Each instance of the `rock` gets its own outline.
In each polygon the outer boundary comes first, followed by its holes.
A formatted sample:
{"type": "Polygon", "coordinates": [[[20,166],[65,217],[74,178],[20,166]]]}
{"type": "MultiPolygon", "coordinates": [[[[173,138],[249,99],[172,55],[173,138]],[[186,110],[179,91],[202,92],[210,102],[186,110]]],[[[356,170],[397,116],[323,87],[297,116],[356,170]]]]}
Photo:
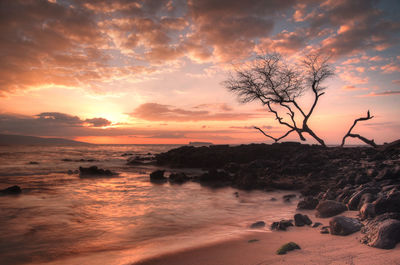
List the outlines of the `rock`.
{"type": "Polygon", "coordinates": [[[294,217],[295,226],[299,226],[310,225],[312,224],[312,222],[308,216],[307,215],[303,215],[298,213],[299,214],[295,214],[294,217]]]}
{"type": "Polygon", "coordinates": [[[301,249],[299,245],[293,242],[288,242],[290,243],[287,243],[283,245],[278,249],[276,253],[279,255],[281,255],[285,254],[289,251],[291,251],[297,249],[301,249]]]}
{"type": "Polygon", "coordinates": [[[165,170],[155,170],[157,171],[153,171],[150,175],[150,181],[153,182],[166,182],[168,178],[164,177],[165,170]]]}
{"type": "Polygon", "coordinates": [[[277,201],[277,199],[273,197],[269,200],[272,201],[277,201]]]}
{"type": "Polygon", "coordinates": [[[339,214],[347,210],[346,206],[343,204],[342,203],[330,200],[326,200],[328,201],[323,201],[318,204],[316,208],[317,211],[316,216],[318,217],[325,218],[334,216],[339,214]]]}
{"type": "Polygon", "coordinates": [[[286,231],[287,228],[291,226],[293,226],[293,221],[291,220],[282,220],[278,222],[273,222],[271,226],[271,230],[277,230],[286,231]]]}
{"type": "Polygon", "coordinates": [[[374,203],[375,205],[375,211],[377,215],[379,215],[388,212],[400,212],[400,192],[395,192],[383,197],[378,198],[374,203]]]}
{"type": "Polygon", "coordinates": [[[318,199],[317,199],[312,196],[308,196],[303,199],[304,200],[299,201],[298,206],[297,204],[297,209],[307,209],[311,210],[315,209],[319,202],[318,199]]]}
{"type": "Polygon", "coordinates": [[[372,188],[366,187],[368,188],[365,188],[360,191],[356,192],[351,196],[347,205],[350,211],[351,210],[356,210],[360,209],[357,207],[359,206],[362,195],[369,193],[375,194],[380,191],[379,190],[378,188],[372,188]]]}
{"type": "Polygon", "coordinates": [[[318,227],[322,225],[323,224],[319,222],[315,222],[312,226],[312,228],[314,228],[318,227]]]}
{"type": "Polygon", "coordinates": [[[37,165],[40,163],[35,161],[31,161],[27,164],[32,165],[37,165]]]}
{"type": "Polygon", "coordinates": [[[400,221],[393,219],[387,219],[382,222],[374,226],[370,229],[365,237],[361,239],[361,242],[370,246],[383,249],[391,249],[395,247],[398,242],[400,242],[400,221]]]}
{"type": "Polygon", "coordinates": [[[68,175],[72,175],[73,173],[73,171],[72,170],[68,170],[67,173],[68,175]]]}
{"type": "Polygon", "coordinates": [[[259,241],[259,239],[252,239],[248,240],[248,243],[254,243],[259,241]]]}
{"type": "Polygon", "coordinates": [[[327,227],[322,227],[320,231],[321,234],[329,234],[329,231],[327,227]]]}
{"type": "Polygon", "coordinates": [[[333,235],[342,235],[342,236],[351,234],[360,230],[362,226],[361,222],[357,219],[343,216],[336,216],[330,220],[330,233],[333,235]]]}
{"type": "Polygon", "coordinates": [[[97,177],[110,176],[117,175],[117,174],[107,169],[103,169],[99,168],[96,166],[92,166],[87,168],[81,167],[79,167],[79,171],[80,177],[97,177]]]}
{"type": "Polygon", "coordinates": [[[360,219],[363,220],[375,217],[375,205],[371,203],[364,203],[360,210],[360,219]]]}
{"type": "Polygon", "coordinates": [[[6,189],[0,190],[0,194],[5,195],[14,195],[19,194],[23,191],[22,190],[19,186],[15,185],[13,186],[7,187],[6,189]]]}
{"type": "Polygon", "coordinates": [[[291,199],[296,197],[296,194],[288,194],[283,196],[283,201],[286,202],[290,202],[291,200],[291,199]]]}
{"type": "Polygon", "coordinates": [[[171,173],[168,179],[170,183],[174,183],[181,184],[190,180],[190,179],[185,173],[181,172],[177,173],[171,173]]]}
{"type": "Polygon", "coordinates": [[[250,228],[254,229],[266,227],[264,226],[266,225],[264,221],[259,221],[257,222],[256,222],[250,225],[250,228]]]}

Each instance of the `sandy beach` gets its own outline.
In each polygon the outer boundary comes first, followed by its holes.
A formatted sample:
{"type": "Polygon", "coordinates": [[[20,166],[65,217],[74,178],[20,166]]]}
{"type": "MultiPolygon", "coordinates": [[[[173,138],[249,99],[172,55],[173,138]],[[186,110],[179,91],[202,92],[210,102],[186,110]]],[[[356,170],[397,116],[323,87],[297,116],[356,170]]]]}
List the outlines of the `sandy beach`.
{"type": "MultiPolygon", "coordinates": [[[[260,232],[252,232],[240,238],[175,253],[171,253],[136,263],[135,265],[226,265],[260,265],[283,264],[331,265],[335,264],[370,265],[396,265],[400,264],[400,245],[397,245],[395,249],[388,250],[373,248],[360,243],[359,240],[363,235],[359,232],[346,236],[336,236],[328,234],[320,234],[320,228],[304,227],[290,227],[288,231],[260,232]],[[296,242],[302,249],[289,252],[285,255],[277,255],[275,252],[280,246],[291,241],[296,242]],[[251,243],[249,241],[255,239],[259,240],[251,243]]],[[[330,218],[323,219],[314,217],[312,211],[303,211],[302,213],[308,214],[314,222],[320,222],[328,226],[330,218]]],[[[344,216],[354,217],[357,212],[345,212],[344,216]]]]}

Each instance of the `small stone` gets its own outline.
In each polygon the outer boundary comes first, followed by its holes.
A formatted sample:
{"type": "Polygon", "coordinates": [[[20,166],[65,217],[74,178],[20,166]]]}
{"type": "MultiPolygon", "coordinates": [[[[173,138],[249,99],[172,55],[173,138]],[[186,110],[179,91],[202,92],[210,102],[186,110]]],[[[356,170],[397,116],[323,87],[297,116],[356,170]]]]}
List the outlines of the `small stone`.
{"type": "Polygon", "coordinates": [[[254,229],[266,227],[264,226],[266,225],[264,221],[259,221],[257,222],[256,222],[250,225],[250,228],[254,229]]]}
{"type": "Polygon", "coordinates": [[[301,249],[299,245],[293,242],[288,242],[290,243],[287,243],[283,245],[278,249],[276,253],[279,255],[281,255],[285,254],[289,251],[291,251],[297,249],[301,249]]]}

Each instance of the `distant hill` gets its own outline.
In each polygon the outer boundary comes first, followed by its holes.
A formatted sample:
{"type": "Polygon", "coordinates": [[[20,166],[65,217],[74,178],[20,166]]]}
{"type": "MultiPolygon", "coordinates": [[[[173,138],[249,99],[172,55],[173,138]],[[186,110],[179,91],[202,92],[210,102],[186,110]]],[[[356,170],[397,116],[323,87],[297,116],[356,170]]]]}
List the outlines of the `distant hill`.
{"type": "Polygon", "coordinates": [[[10,135],[0,134],[0,145],[92,145],[89,143],[81,142],[77,141],[60,138],[46,138],[30,136],[16,135],[10,135]]]}

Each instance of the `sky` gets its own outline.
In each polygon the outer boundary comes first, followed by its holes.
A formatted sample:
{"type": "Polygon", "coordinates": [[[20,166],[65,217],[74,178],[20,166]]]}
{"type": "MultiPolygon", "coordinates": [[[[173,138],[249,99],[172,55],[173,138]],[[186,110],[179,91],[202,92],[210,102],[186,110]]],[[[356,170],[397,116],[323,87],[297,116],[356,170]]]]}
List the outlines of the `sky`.
{"type": "MultiPolygon", "coordinates": [[[[278,52],[291,63],[311,50],[331,54],[331,64],[335,69],[335,75],[325,82],[326,89],[309,121],[310,128],[329,144],[338,144],[355,119],[365,115],[369,109],[374,119],[358,123],[354,131],[380,144],[400,139],[400,2],[396,0],[217,0],[114,0],[14,0],[0,2],[0,133],[49,137],[60,137],[102,144],[141,144],[170,143],[185,144],[192,140],[220,144],[234,144],[256,142],[272,142],[252,127],[258,126],[275,137],[287,132],[259,102],[240,103],[235,95],[228,91],[223,84],[232,70],[252,60],[258,54],[278,52]]],[[[306,110],[312,102],[311,95],[305,94],[300,103],[306,110]]],[[[296,134],[291,134],[286,140],[298,141],[296,134]]],[[[307,143],[317,143],[306,134],[307,143]]],[[[360,143],[355,140],[348,143],[360,143]]]]}

